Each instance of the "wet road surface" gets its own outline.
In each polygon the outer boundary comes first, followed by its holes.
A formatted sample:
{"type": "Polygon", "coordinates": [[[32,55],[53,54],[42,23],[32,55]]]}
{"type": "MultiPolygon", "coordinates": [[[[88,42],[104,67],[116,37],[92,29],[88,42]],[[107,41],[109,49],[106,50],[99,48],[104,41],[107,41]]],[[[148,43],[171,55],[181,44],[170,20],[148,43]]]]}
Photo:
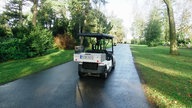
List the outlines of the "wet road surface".
{"type": "Polygon", "coordinates": [[[95,77],[90,77],[79,79],[77,71],[77,63],[73,62],[69,62],[65,64],[60,65],[44,71],[40,73],[28,76],[10,83],[0,86],[0,108],[149,108],[148,103],[144,95],[137,72],[136,71],[129,46],[130,45],[124,44],[126,45],[118,45],[114,47],[115,51],[116,65],[115,69],[106,80],[95,77]]]}

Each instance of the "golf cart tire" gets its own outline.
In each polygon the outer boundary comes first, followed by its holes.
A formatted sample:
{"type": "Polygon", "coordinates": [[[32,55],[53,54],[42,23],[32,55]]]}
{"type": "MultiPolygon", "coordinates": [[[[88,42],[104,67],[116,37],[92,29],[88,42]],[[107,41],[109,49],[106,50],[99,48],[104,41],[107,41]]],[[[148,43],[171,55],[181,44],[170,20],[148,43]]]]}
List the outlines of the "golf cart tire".
{"type": "Polygon", "coordinates": [[[84,73],[81,73],[79,70],[78,74],[80,78],[83,78],[84,77],[84,73]]]}
{"type": "Polygon", "coordinates": [[[106,79],[108,77],[108,73],[106,71],[105,73],[101,73],[100,76],[101,78],[106,79]]]}

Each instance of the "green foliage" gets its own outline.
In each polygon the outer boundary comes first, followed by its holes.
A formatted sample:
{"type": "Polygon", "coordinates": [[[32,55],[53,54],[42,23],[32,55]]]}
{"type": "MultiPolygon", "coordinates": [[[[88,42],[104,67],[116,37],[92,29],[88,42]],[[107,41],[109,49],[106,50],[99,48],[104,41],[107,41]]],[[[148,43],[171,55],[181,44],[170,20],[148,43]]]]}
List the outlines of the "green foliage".
{"type": "Polygon", "coordinates": [[[154,7],[152,11],[151,12],[149,21],[145,29],[144,38],[145,36],[146,43],[149,47],[153,47],[158,45],[160,41],[162,32],[162,28],[161,30],[162,26],[161,23],[159,9],[158,11],[157,7],[154,7]]]}
{"type": "Polygon", "coordinates": [[[41,28],[41,27],[38,26],[34,28],[29,35],[30,36],[25,37],[26,39],[26,45],[28,46],[29,50],[29,56],[32,57],[40,55],[43,55],[46,51],[48,49],[52,48],[53,44],[53,37],[51,32],[50,32],[46,29],[41,28]]]}
{"type": "Polygon", "coordinates": [[[132,33],[132,37],[136,40],[137,40],[137,44],[140,44],[142,42],[143,44],[144,36],[144,31],[146,24],[146,23],[142,17],[141,19],[141,16],[137,14],[136,14],[134,19],[134,23],[133,21],[131,29],[132,33]]]}
{"type": "Polygon", "coordinates": [[[54,12],[52,8],[49,7],[52,7],[51,3],[44,2],[41,6],[39,11],[38,12],[37,16],[38,24],[42,24],[40,25],[43,26],[48,29],[51,29],[53,24],[53,22],[55,18],[56,17],[54,12]]]}
{"type": "Polygon", "coordinates": [[[147,26],[145,30],[145,36],[144,34],[147,45],[153,47],[153,46],[157,46],[159,43],[160,41],[161,31],[162,33],[161,28],[161,24],[159,20],[151,20],[147,26]]]}
{"type": "MultiPolygon", "coordinates": [[[[72,47],[79,42],[79,37],[76,35],[80,32],[93,32],[108,33],[112,28],[112,23],[108,21],[107,17],[97,8],[93,8],[90,0],[48,0],[41,0],[41,2],[38,0],[9,0],[5,6],[5,11],[0,14],[0,42],[1,47],[0,49],[1,55],[0,53],[1,62],[4,61],[16,59],[34,57],[44,55],[48,49],[52,48],[53,44],[53,36],[51,35],[57,36],[58,34],[63,35],[67,34],[67,36],[64,36],[63,40],[65,44],[63,48],[68,49],[74,48],[72,47]],[[22,12],[24,10],[23,6],[27,6],[27,2],[32,2],[29,4],[33,4],[32,9],[31,7],[32,16],[28,15],[24,16],[22,12]],[[70,16],[66,13],[70,11],[70,16]]],[[[95,5],[103,4],[103,5],[107,2],[104,0],[96,0],[95,5]]]]}
{"type": "Polygon", "coordinates": [[[12,27],[12,31],[14,38],[18,38],[21,39],[26,36],[31,32],[32,28],[32,26],[28,25],[30,26],[17,25],[19,26],[12,27]]]}
{"type": "Polygon", "coordinates": [[[122,24],[122,20],[118,18],[112,17],[111,20],[111,25],[113,26],[110,32],[110,35],[111,33],[114,37],[115,35],[115,37],[114,41],[117,42],[122,42],[124,37],[125,37],[125,32],[124,28],[122,24]]]}
{"type": "MultiPolygon", "coordinates": [[[[69,1],[69,5],[68,7],[71,14],[71,18],[69,24],[69,31],[73,36],[76,41],[79,42],[79,37],[77,37],[77,33],[82,32],[87,32],[104,33],[110,33],[108,32],[112,29],[112,25],[111,22],[108,21],[106,16],[98,9],[94,9],[91,5],[90,1],[88,0],[71,0],[73,1],[69,1]]],[[[97,3],[101,1],[96,1],[97,3]]]]}
{"type": "Polygon", "coordinates": [[[22,11],[23,11],[22,7],[24,4],[25,0],[9,0],[5,7],[6,11],[5,10],[3,14],[7,17],[5,17],[7,21],[8,24],[9,22],[9,25],[13,27],[19,25],[17,24],[22,24],[23,16],[24,18],[22,11]]]}
{"type": "Polygon", "coordinates": [[[88,20],[85,20],[90,18],[89,15],[91,11],[90,12],[91,8],[92,10],[90,2],[87,0],[72,0],[68,2],[68,6],[69,4],[68,8],[70,12],[71,16],[71,18],[69,22],[69,31],[77,42],[79,42],[79,37],[77,35],[78,33],[83,32],[90,32],[90,29],[85,26],[89,24],[85,22],[88,20]]]}
{"type": "Polygon", "coordinates": [[[68,29],[67,26],[68,28],[69,23],[68,19],[64,18],[57,18],[54,24],[53,29],[53,35],[56,36],[58,34],[63,34],[67,33],[68,29]]]}
{"type": "Polygon", "coordinates": [[[6,41],[0,42],[0,47],[1,45],[0,50],[0,62],[9,60],[14,59],[18,59],[25,58],[27,57],[26,50],[24,47],[25,45],[23,40],[22,39],[14,38],[7,38],[9,39],[4,40],[6,41]]]}
{"type": "Polygon", "coordinates": [[[88,17],[86,17],[86,22],[87,22],[85,26],[85,28],[89,28],[86,30],[84,31],[86,32],[90,32],[103,33],[108,34],[112,28],[112,26],[111,22],[108,21],[106,16],[100,11],[96,9],[91,9],[88,15],[88,17]]]}
{"type": "Polygon", "coordinates": [[[8,27],[4,25],[0,25],[0,38],[5,38],[12,37],[13,36],[11,28],[8,27]]]}
{"type": "MultiPolygon", "coordinates": [[[[43,55],[45,54],[47,50],[53,47],[53,37],[51,32],[50,32],[46,29],[42,29],[41,27],[37,26],[29,33],[31,34],[25,35],[21,33],[24,32],[25,28],[26,27],[17,28],[17,30],[22,30],[15,33],[17,34],[15,38],[7,38],[3,40],[5,41],[0,42],[0,62],[15,59],[21,59],[25,58],[38,56],[43,55]],[[19,34],[20,33],[22,34],[19,34]]],[[[30,32],[26,30],[26,34],[28,32],[30,32]]]]}
{"type": "Polygon", "coordinates": [[[0,14],[0,23],[1,25],[5,25],[7,21],[6,20],[6,15],[4,14],[0,14]]]}

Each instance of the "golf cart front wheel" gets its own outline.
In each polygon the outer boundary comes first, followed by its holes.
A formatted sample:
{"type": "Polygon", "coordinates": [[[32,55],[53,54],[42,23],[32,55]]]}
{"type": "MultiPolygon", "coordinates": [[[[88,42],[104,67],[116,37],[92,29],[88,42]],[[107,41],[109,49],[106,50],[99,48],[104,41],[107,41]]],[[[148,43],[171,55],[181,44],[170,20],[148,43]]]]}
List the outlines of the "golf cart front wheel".
{"type": "Polygon", "coordinates": [[[108,73],[106,71],[105,73],[101,73],[100,76],[101,78],[106,79],[108,77],[108,73]]]}
{"type": "Polygon", "coordinates": [[[78,74],[80,78],[84,77],[84,73],[83,73],[79,71],[78,74]]]}

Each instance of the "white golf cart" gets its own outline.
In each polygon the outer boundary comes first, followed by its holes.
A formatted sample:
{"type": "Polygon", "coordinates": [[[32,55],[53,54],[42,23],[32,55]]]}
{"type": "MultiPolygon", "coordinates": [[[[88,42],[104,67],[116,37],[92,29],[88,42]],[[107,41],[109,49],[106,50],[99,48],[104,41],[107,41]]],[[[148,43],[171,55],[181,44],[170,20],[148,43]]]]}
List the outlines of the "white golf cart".
{"type": "Polygon", "coordinates": [[[81,45],[75,47],[74,61],[79,63],[78,67],[78,71],[79,77],[83,77],[87,75],[98,75],[103,78],[107,78],[108,74],[115,68],[115,60],[113,54],[113,36],[112,36],[105,34],[87,33],[85,33],[78,34],[80,37],[81,41],[81,45]],[[83,45],[84,40],[85,40],[89,43],[90,43],[88,48],[84,48],[83,45]],[[86,49],[85,51],[83,50],[86,49]]]}

